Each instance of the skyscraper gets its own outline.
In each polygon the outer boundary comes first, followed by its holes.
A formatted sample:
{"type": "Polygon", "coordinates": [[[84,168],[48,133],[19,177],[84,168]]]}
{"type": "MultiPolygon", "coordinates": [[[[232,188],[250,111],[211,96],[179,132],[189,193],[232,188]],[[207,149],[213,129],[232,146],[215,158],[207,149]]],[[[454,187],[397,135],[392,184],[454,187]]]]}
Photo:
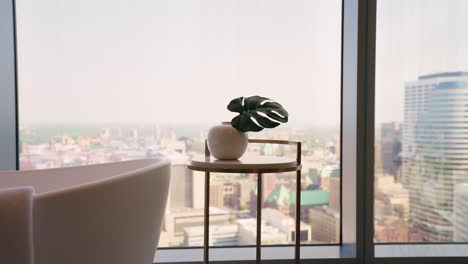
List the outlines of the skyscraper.
{"type": "Polygon", "coordinates": [[[417,81],[407,83],[405,89],[405,106],[402,139],[402,163],[403,181],[409,190],[410,204],[410,222],[416,229],[421,230],[423,241],[440,242],[448,242],[453,241],[453,204],[454,186],[458,182],[467,180],[466,163],[463,158],[468,156],[468,150],[465,139],[468,133],[466,112],[468,112],[468,73],[462,72],[451,72],[420,76],[417,81]]]}
{"type": "Polygon", "coordinates": [[[454,242],[464,242],[468,241],[468,226],[466,223],[466,219],[468,219],[468,184],[466,183],[457,185],[455,189],[454,202],[454,242]]]}
{"type": "Polygon", "coordinates": [[[387,174],[392,175],[399,181],[399,171],[401,164],[400,156],[401,148],[401,136],[400,123],[396,122],[391,122],[389,123],[383,123],[381,126],[381,147],[380,145],[382,167],[383,173],[387,174]]]}

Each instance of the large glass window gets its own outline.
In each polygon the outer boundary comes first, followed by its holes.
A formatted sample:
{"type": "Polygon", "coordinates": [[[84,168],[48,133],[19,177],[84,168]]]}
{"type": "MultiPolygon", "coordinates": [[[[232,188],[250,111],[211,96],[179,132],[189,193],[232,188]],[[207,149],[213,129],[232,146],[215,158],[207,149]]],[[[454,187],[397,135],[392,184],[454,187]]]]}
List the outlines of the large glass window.
{"type": "MultiPolygon", "coordinates": [[[[391,243],[468,243],[467,207],[468,199],[468,106],[468,21],[466,17],[468,2],[463,0],[378,0],[377,5],[376,59],[375,142],[375,196],[374,205],[375,241],[380,244],[391,243]]],[[[440,250],[441,247],[429,249],[415,247],[405,253],[415,256],[421,256],[445,253],[459,255],[467,249],[457,252],[440,250]]],[[[385,255],[385,251],[376,251],[376,253],[385,255]]]]}
{"type": "MultiPolygon", "coordinates": [[[[290,122],[278,128],[260,133],[250,133],[249,137],[301,140],[303,144],[302,197],[302,223],[301,238],[304,244],[340,244],[340,84],[341,62],[341,0],[257,1],[232,0],[212,1],[69,1],[47,0],[43,1],[17,0],[18,34],[20,169],[35,169],[82,165],[166,155],[173,161],[172,180],[169,202],[160,242],[160,247],[189,247],[202,245],[203,227],[203,175],[185,169],[185,163],[192,157],[203,153],[206,134],[210,126],[232,119],[233,115],[225,109],[232,97],[262,95],[279,101],[290,113],[290,122]]],[[[255,233],[253,200],[256,194],[255,176],[249,175],[231,175],[215,174],[210,184],[211,192],[210,243],[214,246],[251,245],[255,233]]],[[[265,176],[264,228],[270,235],[265,244],[292,244],[294,237],[294,173],[265,176]]],[[[250,146],[248,154],[265,155],[294,155],[294,149],[274,148],[267,146],[250,146]]]]}

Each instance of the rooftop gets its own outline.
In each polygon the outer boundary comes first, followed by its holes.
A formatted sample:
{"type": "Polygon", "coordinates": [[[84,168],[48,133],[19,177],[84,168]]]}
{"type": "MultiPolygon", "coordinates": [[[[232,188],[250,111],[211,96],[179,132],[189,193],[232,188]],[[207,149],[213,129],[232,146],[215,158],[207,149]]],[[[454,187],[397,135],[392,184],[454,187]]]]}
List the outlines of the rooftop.
{"type": "MultiPolygon", "coordinates": [[[[238,225],[236,224],[228,224],[224,225],[210,225],[210,234],[218,234],[233,233],[233,232],[237,233],[238,231],[238,225]]],[[[203,236],[204,232],[204,226],[192,226],[190,227],[185,227],[184,230],[185,233],[192,236],[196,235],[203,236]]]]}
{"type": "Polygon", "coordinates": [[[445,72],[432,74],[424,75],[419,76],[418,80],[423,80],[436,78],[447,77],[457,77],[468,76],[468,72],[465,72],[459,71],[457,72],[445,72]]]}
{"type": "Polygon", "coordinates": [[[269,194],[266,200],[266,201],[271,204],[281,205],[282,204],[287,204],[290,202],[289,191],[284,185],[280,185],[269,194]]]}
{"type": "MultiPolygon", "coordinates": [[[[328,205],[329,199],[329,192],[325,190],[319,189],[314,190],[305,190],[301,191],[301,203],[303,206],[328,205]]],[[[282,205],[287,204],[294,205],[296,200],[295,198],[296,194],[295,191],[289,191],[284,185],[280,185],[271,192],[265,201],[271,204],[282,205]]],[[[256,197],[256,193],[257,194],[255,185],[252,189],[252,191],[256,197]]]]}
{"type": "MultiPolygon", "coordinates": [[[[324,190],[307,190],[301,192],[301,204],[302,206],[323,205],[327,205],[329,201],[329,192],[324,190]]],[[[296,200],[295,195],[296,197],[296,192],[291,192],[290,195],[290,202],[291,204],[295,204],[296,200]]]]}

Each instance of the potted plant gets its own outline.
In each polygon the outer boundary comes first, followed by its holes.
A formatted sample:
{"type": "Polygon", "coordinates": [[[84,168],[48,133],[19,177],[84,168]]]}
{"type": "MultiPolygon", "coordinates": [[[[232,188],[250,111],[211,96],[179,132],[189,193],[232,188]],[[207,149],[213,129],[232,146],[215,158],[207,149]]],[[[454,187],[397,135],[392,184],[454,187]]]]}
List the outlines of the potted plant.
{"type": "Polygon", "coordinates": [[[208,133],[208,147],[211,153],[215,158],[223,160],[234,160],[238,159],[245,153],[248,143],[248,139],[247,132],[259,132],[266,128],[274,128],[288,121],[288,112],[278,103],[268,98],[259,96],[253,96],[249,97],[241,97],[231,100],[227,107],[228,111],[240,113],[229,122],[224,122],[220,125],[215,126],[210,129],[208,133]]]}

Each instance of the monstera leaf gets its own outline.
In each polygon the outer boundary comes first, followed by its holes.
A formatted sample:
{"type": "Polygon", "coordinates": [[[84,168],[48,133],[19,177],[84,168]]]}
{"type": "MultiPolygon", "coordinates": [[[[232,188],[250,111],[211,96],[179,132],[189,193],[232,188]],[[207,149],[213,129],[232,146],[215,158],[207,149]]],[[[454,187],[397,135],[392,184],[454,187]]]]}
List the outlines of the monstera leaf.
{"type": "Polygon", "coordinates": [[[259,96],[252,96],[250,97],[240,97],[232,100],[227,107],[230,111],[239,113],[240,114],[232,119],[231,124],[236,129],[241,132],[246,132],[250,131],[257,132],[262,130],[265,128],[273,128],[278,126],[282,123],[286,123],[288,120],[288,113],[279,103],[267,98],[259,96]]]}

